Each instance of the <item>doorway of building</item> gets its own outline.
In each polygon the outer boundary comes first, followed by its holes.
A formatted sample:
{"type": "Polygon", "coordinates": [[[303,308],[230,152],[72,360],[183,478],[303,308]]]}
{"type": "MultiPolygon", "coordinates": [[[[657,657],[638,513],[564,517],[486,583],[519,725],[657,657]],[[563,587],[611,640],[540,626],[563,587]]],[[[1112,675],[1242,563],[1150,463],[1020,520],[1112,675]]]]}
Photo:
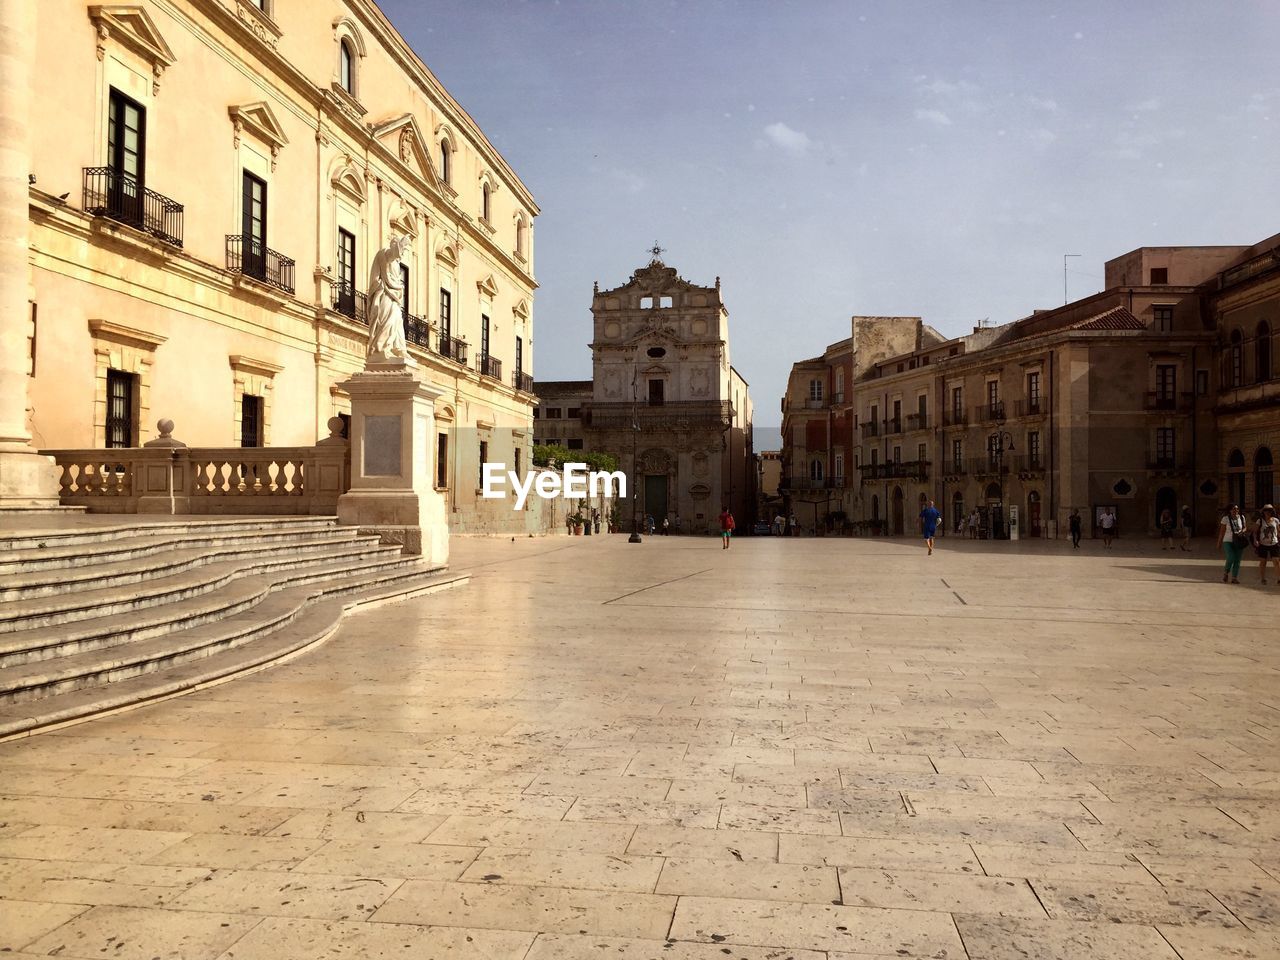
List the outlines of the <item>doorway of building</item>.
{"type": "Polygon", "coordinates": [[[1042,537],[1041,518],[1041,497],[1038,491],[1030,491],[1027,496],[1027,525],[1028,535],[1035,538],[1042,537]]]}
{"type": "Polygon", "coordinates": [[[644,480],[644,513],[653,518],[656,526],[660,529],[663,518],[667,516],[667,475],[645,475],[644,480]]]}
{"type": "Polygon", "coordinates": [[[951,516],[950,521],[954,531],[958,534],[962,533],[963,528],[967,521],[964,505],[963,492],[957,492],[953,494],[951,516]]]}
{"type": "Polygon", "coordinates": [[[903,492],[901,487],[895,487],[892,494],[892,531],[894,536],[900,536],[904,535],[904,511],[903,492]]]}
{"type": "Polygon", "coordinates": [[[1005,535],[1003,505],[1000,484],[991,482],[986,489],[985,494],[988,518],[988,537],[995,539],[1003,539],[1005,535]]]}
{"type": "Polygon", "coordinates": [[[1180,525],[1181,521],[1179,517],[1177,495],[1174,489],[1166,486],[1159,489],[1156,494],[1155,500],[1154,525],[1158,530],[1161,516],[1166,509],[1170,512],[1175,528],[1180,525]]]}

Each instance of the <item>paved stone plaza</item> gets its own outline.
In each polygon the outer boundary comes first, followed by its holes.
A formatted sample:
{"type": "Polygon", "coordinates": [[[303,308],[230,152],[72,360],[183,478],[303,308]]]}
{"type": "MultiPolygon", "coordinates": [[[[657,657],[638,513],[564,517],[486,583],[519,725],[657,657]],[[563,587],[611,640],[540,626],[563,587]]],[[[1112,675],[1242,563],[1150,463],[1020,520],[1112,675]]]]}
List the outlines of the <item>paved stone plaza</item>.
{"type": "Polygon", "coordinates": [[[354,616],[325,647],[268,671],[144,709],[0,746],[0,947],[15,957],[162,958],[510,958],[514,960],[850,960],[865,957],[1156,960],[1280,957],[1280,587],[1221,585],[1208,543],[1191,556],[1122,541],[1116,547],[944,542],[932,559],[914,541],[743,539],[725,554],[712,539],[598,537],[454,542],[453,569],[474,571],[470,587],[354,616]]]}

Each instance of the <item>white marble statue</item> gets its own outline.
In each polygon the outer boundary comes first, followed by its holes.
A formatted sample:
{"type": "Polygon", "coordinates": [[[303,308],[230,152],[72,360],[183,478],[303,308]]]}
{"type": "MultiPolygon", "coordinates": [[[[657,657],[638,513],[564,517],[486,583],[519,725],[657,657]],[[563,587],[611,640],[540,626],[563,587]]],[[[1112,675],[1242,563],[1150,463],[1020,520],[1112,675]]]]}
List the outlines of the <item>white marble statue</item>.
{"type": "Polygon", "coordinates": [[[405,291],[401,271],[401,258],[410,245],[409,237],[401,236],[393,239],[387,246],[376,253],[372,262],[368,290],[367,316],[369,331],[367,362],[390,363],[404,363],[408,358],[404,331],[403,310],[405,291]]]}

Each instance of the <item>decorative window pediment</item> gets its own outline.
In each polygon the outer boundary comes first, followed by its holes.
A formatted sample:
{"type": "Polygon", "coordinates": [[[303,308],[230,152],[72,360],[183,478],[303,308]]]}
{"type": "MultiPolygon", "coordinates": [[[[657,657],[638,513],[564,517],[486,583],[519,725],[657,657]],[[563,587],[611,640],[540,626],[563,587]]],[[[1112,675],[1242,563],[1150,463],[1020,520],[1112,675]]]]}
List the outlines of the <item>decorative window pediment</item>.
{"type": "Polygon", "coordinates": [[[523,320],[527,320],[530,314],[530,309],[526,299],[522,298],[516,303],[513,309],[514,315],[523,320]]]}
{"type": "Polygon", "coordinates": [[[363,205],[366,199],[366,186],[364,178],[349,157],[345,157],[336,167],[331,178],[331,184],[334,189],[346,195],[358,204],[363,205]]]}
{"type": "Polygon", "coordinates": [[[496,296],[498,292],[498,288],[495,280],[492,274],[490,274],[477,282],[477,287],[481,293],[490,297],[496,296]]]}
{"type": "Polygon", "coordinates": [[[106,42],[111,38],[151,64],[153,79],[153,94],[158,93],[160,79],[165,69],[175,61],[175,55],[149,15],[142,6],[127,4],[100,4],[88,6],[88,14],[97,32],[97,58],[103,61],[106,51],[106,42]]]}
{"type": "Polygon", "coordinates": [[[393,230],[404,236],[411,237],[416,237],[418,233],[417,220],[417,213],[398,199],[394,203],[387,222],[393,230]]]}
{"type": "Polygon", "coordinates": [[[446,242],[440,245],[436,253],[437,259],[448,266],[455,267],[459,264],[459,258],[457,248],[454,244],[446,242]]]}
{"type": "Polygon", "coordinates": [[[229,107],[228,112],[233,124],[234,134],[234,146],[238,148],[242,134],[246,131],[256,137],[270,148],[273,170],[280,149],[289,142],[280,123],[268,103],[263,100],[253,103],[229,107]]]}
{"type": "Polygon", "coordinates": [[[374,138],[378,140],[409,169],[441,193],[440,181],[427,149],[427,141],[413,114],[407,113],[370,127],[374,138]]]}

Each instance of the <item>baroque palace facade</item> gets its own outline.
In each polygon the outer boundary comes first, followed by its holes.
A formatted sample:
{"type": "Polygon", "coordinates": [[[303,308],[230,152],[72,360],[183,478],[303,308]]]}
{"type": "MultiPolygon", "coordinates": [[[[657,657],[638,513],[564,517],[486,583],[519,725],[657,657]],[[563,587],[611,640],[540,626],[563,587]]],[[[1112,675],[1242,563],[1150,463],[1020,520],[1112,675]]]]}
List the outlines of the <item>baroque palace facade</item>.
{"type": "MultiPolygon", "coordinates": [[[[539,405],[535,421],[538,442],[615,454],[634,491],[638,512],[683,533],[703,533],[718,529],[717,518],[722,506],[729,506],[743,531],[754,517],[756,496],[751,403],[747,384],[730,361],[728,318],[718,278],[713,286],[698,286],[685,280],[660,260],[656,247],[650,264],[635,271],[626,285],[602,291],[596,283],[593,295],[592,380],[538,382],[539,405]]],[[[630,504],[620,507],[624,525],[630,529],[630,504]]]]}
{"type": "Polygon", "coordinates": [[[437,402],[436,485],[447,494],[454,531],[503,530],[524,521],[503,504],[478,499],[480,458],[520,462],[532,439],[533,221],[539,210],[526,186],[370,0],[146,0],[122,5],[40,0],[35,9],[29,196],[30,316],[27,331],[29,430],[38,448],[138,446],[151,437],[158,418],[175,419],[177,436],[191,445],[234,447],[315,443],[351,406],[338,384],[363,368],[366,338],[364,289],[372,256],[398,235],[410,238],[402,272],[408,293],[403,319],[412,357],[445,395],[437,402]]]}
{"type": "Polygon", "coordinates": [[[1278,498],[1272,459],[1280,440],[1280,373],[1272,363],[1280,306],[1280,236],[1251,247],[1141,248],[1107,262],[1104,292],[1001,326],[948,340],[915,318],[854,318],[854,337],[830,346],[823,356],[794,365],[784,401],[784,490],[802,525],[818,530],[847,529],[900,535],[912,533],[923,499],[934,498],[949,531],[976,509],[983,536],[1007,536],[1015,507],[1021,536],[1055,536],[1065,531],[1070,510],[1079,509],[1088,528],[1103,510],[1114,509],[1122,533],[1145,535],[1155,530],[1162,512],[1191,507],[1198,532],[1211,533],[1226,501],[1238,502],[1251,511],[1278,498]],[[874,342],[859,337],[860,323],[882,330],[874,342]]]}

